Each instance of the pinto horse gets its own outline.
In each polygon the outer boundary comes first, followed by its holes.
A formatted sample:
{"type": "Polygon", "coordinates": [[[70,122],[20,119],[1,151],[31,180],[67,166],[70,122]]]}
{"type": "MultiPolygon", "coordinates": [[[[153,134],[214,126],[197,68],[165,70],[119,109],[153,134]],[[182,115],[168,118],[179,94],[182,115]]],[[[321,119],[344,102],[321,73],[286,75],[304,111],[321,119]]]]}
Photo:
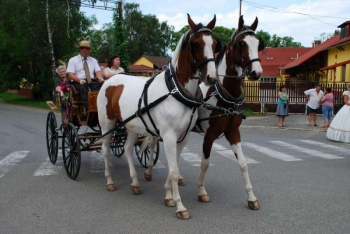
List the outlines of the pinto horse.
{"type": "Polygon", "coordinates": [[[239,19],[238,29],[233,33],[225,50],[221,51],[217,58],[218,82],[213,86],[209,86],[199,85],[207,103],[216,107],[216,110],[209,110],[203,107],[199,108],[199,129],[204,132],[203,151],[201,166],[201,170],[198,182],[199,191],[198,198],[200,202],[209,202],[210,199],[205,189],[204,184],[205,175],[209,165],[209,158],[213,143],[219,136],[223,134],[229,143],[232,150],[237,159],[245,181],[245,189],[248,195],[248,205],[250,209],[256,210],[260,208],[259,203],[253,192],[252,186],[249,177],[247,164],[241,148],[241,138],[239,128],[241,124],[243,115],[240,110],[240,106],[244,101],[244,91],[242,85],[242,81],[246,75],[251,80],[257,80],[262,73],[262,69],[258,55],[258,51],[263,49],[263,41],[257,37],[255,33],[258,23],[257,17],[250,27],[244,25],[243,15],[239,19]],[[230,110],[230,114],[224,115],[217,109],[230,110]]]}
{"type": "Polygon", "coordinates": [[[165,184],[165,206],[177,206],[176,216],[180,219],[190,219],[190,214],[182,203],[178,188],[179,170],[177,160],[188,139],[188,131],[193,128],[198,116],[196,111],[200,103],[200,98],[195,95],[199,90],[199,82],[202,81],[208,85],[217,82],[217,73],[214,56],[215,52],[219,50],[220,41],[211,34],[216,22],[216,16],[205,26],[200,23],[196,25],[188,14],[189,31],[182,35],[167,69],[161,73],[151,78],[143,77],[138,77],[122,74],[116,75],[105,81],[98,94],[97,101],[99,120],[103,136],[102,151],[105,162],[105,175],[107,182],[107,189],[112,191],[116,189],[110,173],[109,164],[110,142],[111,134],[108,133],[120,122],[125,125],[127,132],[127,139],[124,147],[132,181],[131,188],[134,194],[141,194],[139,182],[133,161],[133,147],[139,135],[151,136],[151,147],[153,147],[157,136],[163,140],[169,171],[165,184]]]}

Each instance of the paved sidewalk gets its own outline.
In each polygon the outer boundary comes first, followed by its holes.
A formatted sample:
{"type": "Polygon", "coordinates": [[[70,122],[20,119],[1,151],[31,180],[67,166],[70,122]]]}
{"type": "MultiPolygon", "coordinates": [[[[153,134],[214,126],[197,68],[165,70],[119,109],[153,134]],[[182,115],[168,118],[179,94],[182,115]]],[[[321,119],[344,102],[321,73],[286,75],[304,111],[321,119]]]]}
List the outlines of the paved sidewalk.
{"type": "Polygon", "coordinates": [[[249,116],[245,119],[242,122],[241,128],[242,127],[247,127],[266,128],[277,129],[296,130],[317,131],[321,131],[325,132],[326,130],[327,129],[321,127],[323,124],[323,116],[321,115],[317,115],[317,122],[318,126],[308,126],[308,122],[307,115],[303,114],[291,114],[285,118],[285,126],[281,128],[277,124],[277,117],[273,114],[268,114],[264,116],[249,116]]]}

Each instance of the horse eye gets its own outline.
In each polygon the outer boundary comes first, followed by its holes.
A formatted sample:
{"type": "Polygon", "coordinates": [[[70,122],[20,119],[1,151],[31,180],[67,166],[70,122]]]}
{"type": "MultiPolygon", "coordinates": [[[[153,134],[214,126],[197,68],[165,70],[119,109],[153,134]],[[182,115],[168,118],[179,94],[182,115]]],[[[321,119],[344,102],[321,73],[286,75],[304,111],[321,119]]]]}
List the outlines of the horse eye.
{"type": "Polygon", "coordinates": [[[200,49],[200,44],[197,42],[193,42],[192,45],[193,49],[197,50],[200,49]]]}
{"type": "Polygon", "coordinates": [[[239,42],[239,46],[242,47],[246,46],[245,45],[245,42],[239,42]]]}

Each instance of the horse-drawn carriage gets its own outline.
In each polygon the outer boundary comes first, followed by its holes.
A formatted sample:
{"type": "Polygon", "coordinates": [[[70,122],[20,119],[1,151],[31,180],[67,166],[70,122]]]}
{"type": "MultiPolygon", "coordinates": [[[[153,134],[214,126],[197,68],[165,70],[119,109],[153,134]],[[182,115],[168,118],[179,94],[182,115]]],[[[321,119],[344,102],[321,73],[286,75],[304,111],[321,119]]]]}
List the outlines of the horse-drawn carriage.
{"type": "MultiPolygon", "coordinates": [[[[46,101],[51,110],[48,114],[46,124],[46,135],[47,147],[49,159],[52,164],[56,164],[59,149],[62,150],[63,163],[67,174],[71,179],[76,179],[79,173],[81,162],[81,153],[84,151],[100,151],[102,142],[98,141],[102,136],[101,129],[98,120],[97,106],[96,101],[100,85],[98,82],[93,82],[87,86],[81,86],[80,90],[76,90],[73,85],[69,85],[69,90],[64,96],[54,91],[54,98],[55,104],[51,101],[46,101]],[[61,124],[57,123],[55,112],[61,108],[61,124]],[[62,139],[61,144],[58,139],[62,139]]],[[[124,145],[127,134],[124,126],[120,126],[114,129],[110,142],[110,146],[111,150],[115,156],[120,157],[124,154],[124,145]]],[[[150,149],[148,145],[143,144],[145,136],[140,136],[134,147],[137,158],[143,167],[147,167],[150,155],[150,149]]],[[[153,154],[153,161],[155,166],[158,159],[159,153],[159,143],[158,141],[153,154]]]]}

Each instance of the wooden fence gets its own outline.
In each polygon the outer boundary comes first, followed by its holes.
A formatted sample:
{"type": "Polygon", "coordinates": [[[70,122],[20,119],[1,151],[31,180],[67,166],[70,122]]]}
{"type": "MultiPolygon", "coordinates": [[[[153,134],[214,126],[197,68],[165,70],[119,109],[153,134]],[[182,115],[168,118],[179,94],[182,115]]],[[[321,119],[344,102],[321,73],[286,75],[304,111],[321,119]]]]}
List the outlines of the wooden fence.
{"type": "MultiPolygon", "coordinates": [[[[304,91],[315,87],[315,83],[311,82],[300,82],[288,83],[275,83],[247,82],[244,83],[244,87],[246,99],[246,101],[243,106],[243,109],[250,109],[254,111],[263,113],[268,112],[275,113],[277,106],[277,94],[281,85],[285,85],[289,96],[289,112],[297,114],[298,113],[305,113],[307,100],[305,96],[304,91]]],[[[342,93],[347,90],[345,82],[333,82],[326,84],[321,84],[322,89],[324,92],[327,87],[331,88],[334,96],[334,115],[343,105],[343,100],[342,93]]],[[[317,112],[320,114],[322,113],[321,106],[317,112]]]]}

